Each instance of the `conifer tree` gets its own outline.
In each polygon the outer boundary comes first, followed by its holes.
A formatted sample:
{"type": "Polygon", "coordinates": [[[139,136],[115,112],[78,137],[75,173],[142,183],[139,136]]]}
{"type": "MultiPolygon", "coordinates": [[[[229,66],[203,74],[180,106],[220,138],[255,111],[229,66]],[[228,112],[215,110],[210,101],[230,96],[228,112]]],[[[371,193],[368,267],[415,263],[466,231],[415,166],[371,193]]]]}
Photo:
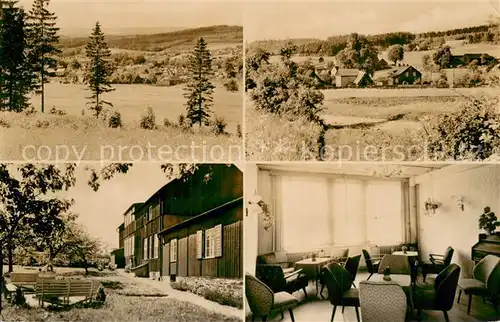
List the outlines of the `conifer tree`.
{"type": "Polygon", "coordinates": [[[0,95],[0,109],[19,112],[25,109],[29,104],[29,99],[28,95],[31,90],[32,76],[31,69],[26,58],[25,49],[26,49],[25,26],[25,14],[23,10],[16,6],[16,1],[3,1],[1,5],[2,9],[1,13],[2,27],[0,31],[1,44],[0,53],[1,89],[2,95],[0,95]]]}
{"type": "Polygon", "coordinates": [[[189,59],[189,70],[190,78],[185,90],[185,97],[187,101],[186,105],[187,113],[186,117],[190,120],[191,124],[199,124],[200,128],[204,124],[208,124],[210,119],[213,97],[212,97],[215,86],[211,83],[210,78],[213,75],[211,54],[207,48],[207,44],[203,38],[200,38],[197,43],[189,59]]]}
{"type": "Polygon", "coordinates": [[[45,102],[44,99],[45,90],[44,86],[47,81],[47,69],[57,67],[57,59],[54,57],[58,55],[62,52],[56,47],[59,41],[58,30],[60,29],[56,27],[56,17],[54,13],[49,12],[47,8],[51,0],[34,0],[32,8],[29,12],[27,19],[28,54],[28,58],[33,70],[35,78],[33,86],[37,93],[41,95],[41,111],[43,114],[45,102]]]}
{"type": "Polygon", "coordinates": [[[90,109],[94,112],[95,117],[98,118],[103,110],[105,104],[112,107],[112,103],[102,99],[101,95],[115,90],[110,85],[109,77],[114,73],[114,67],[109,59],[111,55],[99,22],[97,22],[88,42],[86,46],[86,54],[90,61],[87,67],[87,80],[88,86],[92,93],[87,104],[91,105],[90,109]]]}

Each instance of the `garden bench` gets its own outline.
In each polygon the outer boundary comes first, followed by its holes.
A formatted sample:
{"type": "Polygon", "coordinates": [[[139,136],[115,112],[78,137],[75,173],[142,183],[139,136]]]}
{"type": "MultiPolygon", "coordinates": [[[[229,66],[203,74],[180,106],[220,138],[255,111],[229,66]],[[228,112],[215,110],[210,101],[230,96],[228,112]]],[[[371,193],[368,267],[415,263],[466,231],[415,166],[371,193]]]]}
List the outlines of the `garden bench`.
{"type": "Polygon", "coordinates": [[[95,298],[100,287],[101,286],[99,282],[95,281],[69,279],[65,280],[43,279],[37,282],[35,289],[36,295],[39,301],[39,305],[43,306],[45,301],[49,302],[53,304],[65,305],[70,306],[70,297],[83,297],[84,299],[75,303],[86,301],[91,301],[95,298]],[[63,301],[58,301],[60,297],[63,301]]]}
{"type": "Polygon", "coordinates": [[[36,284],[40,276],[40,272],[33,273],[29,272],[17,273],[12,272],[10,276],[10,282],[6,284],[5,288],[7,297],[14,292],[15,292],[17,288],[21,289],[25,292],[33,292],[36,284]]]}

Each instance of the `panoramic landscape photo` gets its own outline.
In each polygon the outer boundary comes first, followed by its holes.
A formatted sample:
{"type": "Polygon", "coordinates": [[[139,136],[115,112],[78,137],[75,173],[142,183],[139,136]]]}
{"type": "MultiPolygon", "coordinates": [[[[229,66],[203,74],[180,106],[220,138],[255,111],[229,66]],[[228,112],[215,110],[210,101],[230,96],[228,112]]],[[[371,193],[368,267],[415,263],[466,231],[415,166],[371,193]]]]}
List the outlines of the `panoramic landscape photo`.
{"type": "Polygon", "coordinates": [[[166,1],[153,2],[32,0],[0,1],[0,157],[4,160],[96,160],[131,161],[138,160],[191,161],[240,159],[242,142],[243,44],[242,5],[237,3],[183,2],[166,1]]]}
{"type": "Polygon", "coordinates": [[[402,2],[257,3],[245,6],[246,78],[246,159],[251,160],[345,160],[377,161],[392,160],[402,161],[449,160],[497,160],[500,152],[500,113],[498,106],[500,64],[498,2],[402,2]]]}

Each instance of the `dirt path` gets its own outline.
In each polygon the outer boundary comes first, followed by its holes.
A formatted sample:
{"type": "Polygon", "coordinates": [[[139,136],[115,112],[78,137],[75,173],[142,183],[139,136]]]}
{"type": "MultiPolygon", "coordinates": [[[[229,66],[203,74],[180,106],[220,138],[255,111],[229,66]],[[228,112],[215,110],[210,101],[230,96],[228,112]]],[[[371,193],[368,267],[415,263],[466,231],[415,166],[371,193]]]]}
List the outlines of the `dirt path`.
{"type": "Polygon", "coordinates": [[[219,304],[205,299],[199,296],[189,292],[184,292],[173,289],[170,285],[169,281],[165,279],[161,281],[158,281],[145,278],[140,278],[136,277],[132,274],[126,273],[122,271],[118,271],[118,275],[126,277],[133,281],[153,288],[159,292],[169,294],[169,296],[178,300],[189,302],[211,311],[228,316],[243,319],[243,310],[232,307],[219,304]]]}

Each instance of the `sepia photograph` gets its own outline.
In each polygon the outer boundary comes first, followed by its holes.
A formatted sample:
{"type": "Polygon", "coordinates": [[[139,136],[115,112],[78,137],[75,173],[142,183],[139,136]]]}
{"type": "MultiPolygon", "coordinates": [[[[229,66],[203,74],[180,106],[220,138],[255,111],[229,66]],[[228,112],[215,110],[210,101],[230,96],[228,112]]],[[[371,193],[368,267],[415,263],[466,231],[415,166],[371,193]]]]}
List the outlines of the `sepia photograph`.
{"type": "Polygon", "coordinates": [[[246,319],[251,321],[414,321],[499,321],[500,269],[500,223],[496,214],[499,210],[500,164],[414,164],[348,163],[340,164],[295,162],[281,163],[246,164],[245,179],[245,279],[246,319]]]}
{"type": "Polygon", "coordinates": [[[243,87],[243,45],[242,4],[201,1],[148,1],[0,0],[0,158],[4,160],[43,161],[107,160],[111,162],[131,161],[194,162],[228,162],[242,159],[243,87]]]}
{"type": "Polygon", "coordinates": [[[72,163],[49,164],[43,163],[3,164],[0,169],[0,264],[0,321],[197,321],[242,321],[244,316],[243,285],[243,170],[235,164],[113,164],[89,163],[83,166],[72,163]]]}
{"type": "Polygon", "coordinates": [[[254,161],[305,161],[309,160],[389,161],[498,160],[500,144],[498,99],[500,72],[499,4],[494,1],[453,2],[449,1],[359,1],[353,2],[324,1],[320,2],[263,2],[247,4],[244,10],[246,63],[246,159],[254,161]]]}

